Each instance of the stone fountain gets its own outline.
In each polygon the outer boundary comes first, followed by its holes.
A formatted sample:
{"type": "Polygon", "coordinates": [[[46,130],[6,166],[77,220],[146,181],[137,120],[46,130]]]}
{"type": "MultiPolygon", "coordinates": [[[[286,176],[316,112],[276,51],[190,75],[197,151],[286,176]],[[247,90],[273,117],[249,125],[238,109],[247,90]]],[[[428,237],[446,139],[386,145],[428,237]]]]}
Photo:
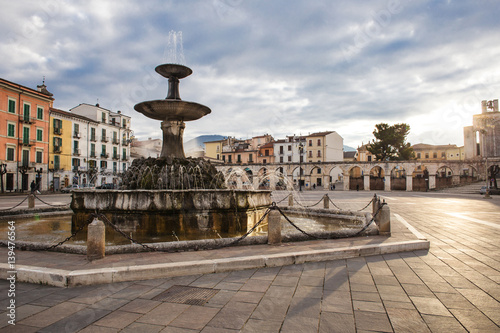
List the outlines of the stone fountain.
{"type": "Polygon", "coordinates": [[[89,214],[97,211],[104,214],[123,231],[144,237],[149,235],[152,239],[161,234],[185,235],[189,239],[198,237],[207,238],[207,234],[226,234],[235,235],[244,233],[257,222],[271,203],[271,192],[259,190],[230,190],[225,188],[223,175],[209,162],[201,158],[186,158],[183,149],[183,134],[186,121],[196,120],[212,112],[209,108],[200,104],[181,100],[179,92],[179,80],[192,74],[192,70],[184,65],[176,64],[163,64],[156,67],[156,72],[169,80],[167,99],[146,101],[136,104],[134,109],[150,118],[162,121],[163,144],[160,158],[136,159],[122,177],[122,184],[119,190],[83,190],[73,192],[71,207],[75,213],[73,217],[73,228],[79,227],[87,218],[89,214]]]}

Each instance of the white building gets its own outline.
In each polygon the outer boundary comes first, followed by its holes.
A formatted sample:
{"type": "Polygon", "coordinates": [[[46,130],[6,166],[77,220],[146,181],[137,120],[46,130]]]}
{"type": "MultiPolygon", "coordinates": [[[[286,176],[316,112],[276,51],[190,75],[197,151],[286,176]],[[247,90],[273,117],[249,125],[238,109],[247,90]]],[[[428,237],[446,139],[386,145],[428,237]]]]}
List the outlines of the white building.
{"type": "Polygon", "coordinates": [[[97,185],[108,183],[119,184],[119,174],[127,170],[130,164],[130,139],[132,132],[130,128],[130,117],[123,115],[120,111],[114,112],[100,107],[99,104],[94,105],[86,104],[81,104],[69,110],[73,113],[84,116],[97,122],[97,126],[91,125],[89,129],[89,149],[88,168],[92,168],[97,172],[94,182],[97,185]]]}

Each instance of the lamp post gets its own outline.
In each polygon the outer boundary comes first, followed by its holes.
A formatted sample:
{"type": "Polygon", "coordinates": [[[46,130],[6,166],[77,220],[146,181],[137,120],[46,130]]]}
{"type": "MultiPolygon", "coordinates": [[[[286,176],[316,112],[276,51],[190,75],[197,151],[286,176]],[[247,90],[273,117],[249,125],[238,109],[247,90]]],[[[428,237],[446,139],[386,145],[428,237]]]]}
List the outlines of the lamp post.
{"type": "Polygon", "coordinates": [[[302,156],[304,148],[304,147],[303,143],[300,143],[298,147],[299,151],[299,191],[302,191],[302,170],[301,166],[302,162],[302,156]]]}
{"type": "Polygon", "coordinates": [[[1,189],[1,193],[4,193],[4,182],[3,177],[7,172],[7,164],[2,163],[1,165],[0,163],[0,177],[1,189]]]}
{"type": "Polygon", "coordinates": [[[34,171],[35,171],[37,175],[36,180],[36,189],[39,190],[40,190],[41,180],[42,180],[41,175],[43,172],[43,168],[39,167],[41,168],[37,169],[35,167],[34,171]]]}

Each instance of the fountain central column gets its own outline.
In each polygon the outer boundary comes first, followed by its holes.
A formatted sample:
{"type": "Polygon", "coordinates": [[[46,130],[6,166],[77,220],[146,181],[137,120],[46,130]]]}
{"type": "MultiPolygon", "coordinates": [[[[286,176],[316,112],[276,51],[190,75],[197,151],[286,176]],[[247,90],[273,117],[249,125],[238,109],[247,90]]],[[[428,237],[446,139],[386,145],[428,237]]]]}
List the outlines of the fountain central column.
{"type": "Polygon", "coordinates": [[[161,123],[161,127],[163,134],[163,144],[161,153],[161,157],[181,158],[185,158],[183,146],[183,134],[185,126],[184,122],[180,120],[166,120],[161,123]]]}

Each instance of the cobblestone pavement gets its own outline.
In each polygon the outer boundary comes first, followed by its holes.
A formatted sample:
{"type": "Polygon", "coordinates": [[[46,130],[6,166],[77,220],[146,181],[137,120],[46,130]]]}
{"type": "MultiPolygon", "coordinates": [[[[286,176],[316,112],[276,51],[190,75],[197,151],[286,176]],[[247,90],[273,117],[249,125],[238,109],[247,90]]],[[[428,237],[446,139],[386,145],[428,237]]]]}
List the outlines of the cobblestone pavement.
{"type": "MultiPolygon", "coordinates": [[[[16,326],[8,325],[5,311],[9,301],[7,281],[0,281],[1,332],[261,332],[495,332],[500,331],[500,196],[487,200],[478,195],[466,195],[439,193],[405,193],[390,192],[381,194],[390,205],[393,221],[405,220],[431,241],[431,250],[364,257],[342,260],[214,274],[120,283],[62,289],[54,287],[18,283],[16,287],[16,326]],[[219,291],[203,305],[192,305],[154,299],[173,285],[180,285],[219,291]]],[[[374,192],[330,192],[333,201],[342,208],[359,209],[369,200],[374,192]]],[[[298,199],[305,203],[315,203],[325,192],[318,191],[301,194],[298,199]]],[[[276,201],[284,197],[285,193],[275,192],[276,201]]]]}

